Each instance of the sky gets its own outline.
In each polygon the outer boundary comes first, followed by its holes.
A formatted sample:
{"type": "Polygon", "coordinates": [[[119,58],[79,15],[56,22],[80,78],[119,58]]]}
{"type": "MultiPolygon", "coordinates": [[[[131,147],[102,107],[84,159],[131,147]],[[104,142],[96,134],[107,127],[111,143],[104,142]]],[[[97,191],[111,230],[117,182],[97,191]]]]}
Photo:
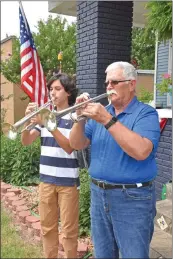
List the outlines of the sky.
{"type": "MultiPolygon", "coordinates": [[[[14,35],[19,37],[19,5],[18,1],[1,1],[1,40],[3,40],[7,35],[9,36],[14,35]]],[[[36,26],[38,21],[41,19],[47,20],[48,16],[51,15],[55,18],[58,15],[51,13],[48,12],[48,2],[46,1],[22,1],[23,8],[31,30],[32,33],[32,31],[36,32],[37,30],[36,26]]],[[[75,17],[67,16],[62,16],[67,18],[69,24],[77,19],[75,17]]]]}

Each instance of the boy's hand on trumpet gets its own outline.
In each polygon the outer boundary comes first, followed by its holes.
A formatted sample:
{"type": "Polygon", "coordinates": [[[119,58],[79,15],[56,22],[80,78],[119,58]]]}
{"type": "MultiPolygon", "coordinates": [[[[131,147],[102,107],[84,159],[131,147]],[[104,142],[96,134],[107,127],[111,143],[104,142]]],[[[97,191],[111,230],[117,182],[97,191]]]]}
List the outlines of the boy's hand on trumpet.
{"type": "Polygon", "coordinates": [[[34,112],[38,107],[37,103],[33,102],[32,102],[30,103],[29,103],[27,107],[25,112],[25,116],[31,113],[32,112],[34,112]]]}
{"type": "Polygon", "coordinates": [[[38,115],[33,116],[30,121],[31,123],[38,124],[38,125],[42,126],[43,124],[40,114],[36,114],[38,115]]]}
{"type": "MultiPolygon", "coordinates": [[[[29,103],[27,107],[25,112],[25,116],[37,110],[38,106],[37,103],[33,102],[32,102],[30,103],[29,103]]],[[[28,124],[32,123],[37,124],[39,124],[41,126],[43,124],[41,118],[40,114],[36,114],[38,115],[33,116],[30,120],[28,124]]]]}

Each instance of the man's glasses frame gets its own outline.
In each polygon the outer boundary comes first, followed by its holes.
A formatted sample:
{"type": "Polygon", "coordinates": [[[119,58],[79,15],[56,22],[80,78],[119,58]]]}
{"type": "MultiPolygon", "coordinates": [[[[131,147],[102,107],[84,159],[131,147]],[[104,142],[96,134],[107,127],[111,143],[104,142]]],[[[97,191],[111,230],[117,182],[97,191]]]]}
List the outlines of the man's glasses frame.
{"type": "Polygon", "coordinates": [[[129,80],[112,80],[105,82],[104,83],[105,87],[108,87],[109,83],[113,86],[118,85],[118,83],[122,82],[131,81],[131,79],[127,79],[129,80]]]}

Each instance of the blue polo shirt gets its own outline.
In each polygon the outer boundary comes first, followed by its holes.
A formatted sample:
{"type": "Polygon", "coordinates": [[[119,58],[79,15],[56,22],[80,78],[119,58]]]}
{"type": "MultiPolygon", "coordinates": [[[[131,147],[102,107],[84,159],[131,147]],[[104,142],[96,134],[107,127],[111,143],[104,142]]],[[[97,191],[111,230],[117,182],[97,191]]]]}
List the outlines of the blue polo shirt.
{"type": "MultiPolygon", "coordinates": [[[[148,105],[138,101],[136,97],[134,97],[130,104],[126,108],[124,111],[117,116],[118,120],[125,126],[129,129],[135,132],[141,136],[146,138],[150,140],[153,144],[153,150],[147,159],[143,160],[137,160],[133,158],[126,153],[122,149],[109,132],[103,125],[91,119],[86,123],[85,129],[85,133],[86,137],[90,140],[91,146],[91,161],[89,169],[89,173],[93,178],[106,181],[112,183],[141,183],[146,182],[152,180],[156,177],[157,172],[157,168],[155,159],[155,155],[157,148],[160,136],[160,127],[157,110],[148,105]]],[[[114,108],[112,105],[108,105],[106,108],[111,115],[116,116],[114,108]]]]}

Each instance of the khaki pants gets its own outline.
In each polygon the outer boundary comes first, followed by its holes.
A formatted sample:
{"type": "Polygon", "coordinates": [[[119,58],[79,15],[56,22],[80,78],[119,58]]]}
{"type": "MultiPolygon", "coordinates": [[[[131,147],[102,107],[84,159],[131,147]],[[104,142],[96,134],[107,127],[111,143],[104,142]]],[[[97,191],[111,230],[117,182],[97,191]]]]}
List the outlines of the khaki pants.
{"type": "Polygon", "coordinates": [[[40,203],[39,205],[40,219],[43,238],[43,247],[46,258],[58,258],[58,249],[59,241],[58,226],[59,216],[61,220],[62,234],[62,243],[65,252],[66,258],[77,258],[78,230],[79,206],[79,191],[76,186],[71,187],[59,186],[53,185],[55,184],[40,183],[39,190],[39,199],[40,203]]]}

